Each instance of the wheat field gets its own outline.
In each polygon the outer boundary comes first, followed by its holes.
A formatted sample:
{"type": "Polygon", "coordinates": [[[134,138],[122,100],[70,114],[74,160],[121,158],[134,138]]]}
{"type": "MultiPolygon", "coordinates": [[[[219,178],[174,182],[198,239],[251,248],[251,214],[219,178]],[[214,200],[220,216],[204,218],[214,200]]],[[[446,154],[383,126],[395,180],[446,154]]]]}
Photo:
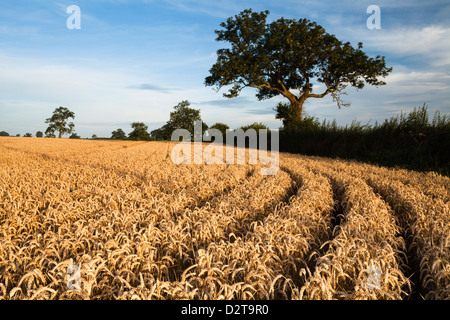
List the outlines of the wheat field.
{"type": "Polygon", "coordinates": [[[0,299],[13,300],[36,299],[292,299],[390,299],[450,299],[450,178],[434,174],[387,168],[355,162],[279,153],[279,169],[275,175],[261,175],[262,164],[173,164],[170,153],[175,143],[163,142],[101,141],[0,137],[0,299]]]}

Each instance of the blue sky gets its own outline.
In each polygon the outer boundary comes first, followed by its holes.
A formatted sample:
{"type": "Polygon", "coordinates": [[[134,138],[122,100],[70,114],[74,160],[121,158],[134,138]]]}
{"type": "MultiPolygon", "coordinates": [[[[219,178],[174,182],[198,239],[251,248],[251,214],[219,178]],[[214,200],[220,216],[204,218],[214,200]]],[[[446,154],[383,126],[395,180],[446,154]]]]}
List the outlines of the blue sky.
{"type": "Polygon", "coordinates": [[[394,70],[385,80],[388,85],[377,88],[368,85],[362,90],[348,89],[344,100],[351,102],[351,107],[339,109],[330,97],[309,100],[305,105],[306,112],[321,119],[336,120],[340,124],[350,124],[352,120],[374,123],[427,103],[431,114],[438,109],[443,113],[450,113],[450,2],[445,0],[365,1],[306,1],[284,0],[275,1],[137,0],[61,0],[57,1],[19,0],[1,0],[0,5],[0,129],[15,135],[46,130],[45,121],[57,106],[66,106],[75,113],[75,131],[83,137],[110,136],[113,130],[121,128],[127,133],[131,131],[130,122],[143,121],[151,130],[165,124],[174,106],[183,100],[189,100],[193,108],[200,109],[203,120],[209,125],[223,121],[233,128],[255,122],[262,122],[273,128],[281,127],[281,122],[275,119],[274,107],[283,97],[262,101],[256,100],[254,88],[245,89],[239,98],[225,99],[222,94],[226,91],[215,92],[212,87],[204,87],[204,80],[216,59],[216,51],[227,44],[215,41],[214,30],[219,29],[221,22],[249,7],[255,11],[270,10],[269,21],[282,17],[297,19],[306,18],[316,22],[343,41],[363,42],[365,52],[371,56],[382,55],[394,70]],[[66,22],[70,15],[66,11],[71,4],[81,8],[81,30],[68,30],[66,22]],[[369,5],[378,5],[381,10],[381,29],[368,29],[366,23],[370,15],[365,11],[369,5]]]}

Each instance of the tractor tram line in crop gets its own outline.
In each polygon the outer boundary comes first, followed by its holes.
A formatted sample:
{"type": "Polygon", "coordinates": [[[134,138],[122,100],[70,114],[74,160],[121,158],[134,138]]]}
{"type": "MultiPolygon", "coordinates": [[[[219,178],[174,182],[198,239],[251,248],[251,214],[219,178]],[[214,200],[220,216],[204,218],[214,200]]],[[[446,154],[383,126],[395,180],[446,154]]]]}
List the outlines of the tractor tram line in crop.
{"type": "Polygon", "coordinates": [[[130,299],[249,300],[296,299],[379,300],[446,299],[450,293],[450,214],[449,209],[450,179],[434,173],[422,173],[400,169],[390,169],[357,162],[279,153],[280,170],[268,177],[261,173],[262,164],[174,164],[168,156],[175,144],[166,142],[96,141],[14,138],[0,138],[0,295],[0,299],[12,300],[33,299],[130,299]]]}

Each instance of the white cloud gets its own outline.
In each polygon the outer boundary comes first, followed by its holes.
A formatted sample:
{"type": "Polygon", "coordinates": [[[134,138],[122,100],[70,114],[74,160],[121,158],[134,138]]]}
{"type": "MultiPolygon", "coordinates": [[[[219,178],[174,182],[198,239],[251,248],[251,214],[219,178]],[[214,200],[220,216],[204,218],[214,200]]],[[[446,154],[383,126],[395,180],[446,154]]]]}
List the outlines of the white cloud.
{"type": "Polygon", "coordinates": [[[365,45],[370,49],[385,52],[387,56],[391,55],[400,56],[414,56],[426,60],[425,62],[433,66],[440,66],[450,64],[450,27],[446,27],[437,25],[433,25],[421,28],[409,28],[393,30],[379,30],[382,32],[373,33],[366,38],[365,45]]]}
{"type": "Polygon", "coordinates": [[[372,125],[375,121],[381,122],[400,113],[401,111],[406,112],[412,111],[414,107],[419,107],[426,103],[430,114],[433,114],[438,108],[442,114],[450,112],[450,106],[448,102],[450,98],[450,94],[448,89],[450,86],[450,75],[439,71],[421,72],[402,66],[398,66],[389,76],[385,78],[386,86],[375,87],[368,85],[363,89],[358,91],[353,88],[347,88],[348,96],[343,96],[343,100],[351,102],[351,106],[339,110],[333,102],[331,97],[327,97],[323,99],[310,100],[305,106],[307,111],[310,115],[314,115],[322,119],[326,117],[329,121],[335,118],[340,125],[349,124],[352,119],[365,123],[370,120],[372,125]]]}
{"type": "MultiPolygon", "coordinates": [[[[107,136],[120,125],[127,132],[129,125],[124,127],[123,124],[138,121],[146,122],[150,130],[160,126],[168,120],[173,107],[183,100],[190,100],[192,108],[201,109],[202,118],[209,124],[220,121],[225,121],[235,126],[245,125],[240,118],[246,115],[245,106],[238,100],[228,101],[209,87],[203,87],[201,80],[194,82],[190,76],[181,74],[172,80],[173,75],[149,74],[145,71],[123,67],[112,62],[81,59],[77,61],[72,60],[66,64],[59,62],[50,61],[44,58],[20,58],[0,54],[0,111],[0,130],[17,133],[45,131],[46,126],[44,122],[57,106],[66,106],[75,113],[75,131],[83,137],[89,137],[94,133],[100,136],[107,136]],[[221,99],[225,102],[218,108],[214,102],[221,99]],[[206,101],[212,101],[212,103],[201,103],[206,101]],[[234,105],[239,103],[239,109],[234,105]]],[[[254,92],[246,92],[243,96],[250,107],[257,107],[261,104],[254,98],[254,92]],[[245,95],[251,96],[246,100],[245,95]]]]}
{"type": "MultiPolygon", "coordinates": [[[[160,79],[149,76],[145,78],[112,66],[105,69],[73,64],[69,65],[50,63],[44,59],[16,58],[1,56],[0,61],[0,96],[4,99],[0,99],[0,111],[1,115],[0,126],[5,127],[19,127],[26,121],[25,125],[42,128],[45,118],[49,117],[54,108],[60,105],[66,106],[77,114],[75,123],[91,122],[95,121],[99,122],[128,121],[159,122],[168,120],[169,109],[183,99],[185,92],[175,91],[170,94],[159,91],[129,89],[131,85],[142,83],[158,83],[160,79]],[[34,114],[32,119],[24,120],[23,114],[34,114]],[[20,112],[16,107],[20,105],[20,112]]],[[[85,136],[90,132],[80,132],[85,136]]]]}

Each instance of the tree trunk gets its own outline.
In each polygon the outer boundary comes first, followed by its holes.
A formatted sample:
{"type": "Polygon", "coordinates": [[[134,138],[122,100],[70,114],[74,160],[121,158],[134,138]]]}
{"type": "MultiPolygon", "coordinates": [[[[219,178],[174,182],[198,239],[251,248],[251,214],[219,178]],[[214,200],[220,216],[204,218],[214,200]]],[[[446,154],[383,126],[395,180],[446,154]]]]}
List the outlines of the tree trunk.
{"type": "Polygon", "coordinates": [[[296,99],[289,99],[291,104],[292,109],[294,112],[294,118],[293,120],[297,121],[301,121],[303,118],[303,105],[306,100],[306,97],[301,96],[300,99],[294,98],[296,99]]]}
{"type": "Polygon", "coordinates": [[[300,97],[295,96],[294,94],[287,90],[286,90],[281,94],[285,97],[290,101],[291,107],[293,111],[293,119],[290,119],[295,122],[297,121],[301,121],[303,118],[303,105],[306,100],[309,96],[309,92],[307,92],[303,93],[300,97]]]}

